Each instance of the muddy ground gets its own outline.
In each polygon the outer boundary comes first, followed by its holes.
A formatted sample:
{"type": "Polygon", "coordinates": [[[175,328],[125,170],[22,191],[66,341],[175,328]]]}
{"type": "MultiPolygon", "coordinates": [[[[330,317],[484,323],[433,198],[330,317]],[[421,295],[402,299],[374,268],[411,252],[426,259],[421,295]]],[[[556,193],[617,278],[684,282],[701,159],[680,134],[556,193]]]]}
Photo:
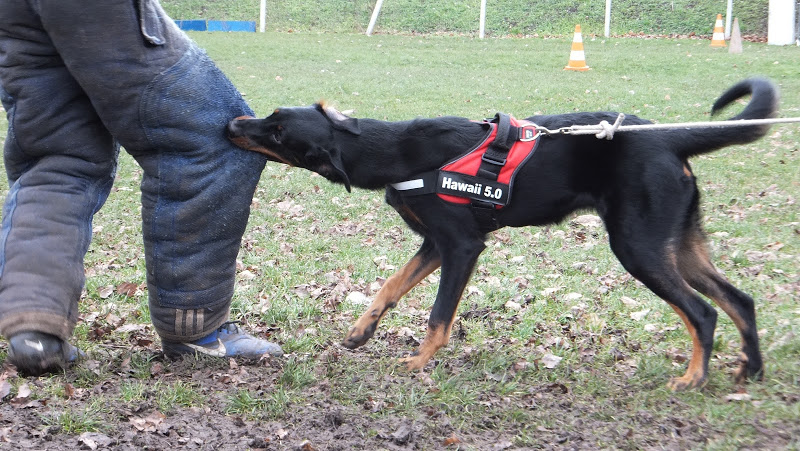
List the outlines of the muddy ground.
{"type": "MultiPolygon", "coordinates": [[[[624,399],[634,395],[625,391],[642,389],[619,379],[617,400],[574,395],[571,382],[533,383],[510,395],[487,394],[479,402],[531,412],[536,422],[509,424],[502,419],[487,417],[471,424],[447,414],[448,408],[431,406],[399,414],[381,394],[407,386],[433,389],[428,372],[410,374],[404,371],[384,373],[364,371],[352,384],[364,384],[371,395],[359,404],[338,402],[335,392],[338,365],[375,364],[373,351],[350,352],[334,344],[320,355],[311,357],[318,378],[303,389],[303,402],[287,402],[286,409],[271,419],[262,415],[240,415],[226,411],[231,399],[244,390],[265,396],[279,385],[287,358],[247,362],[184,359],[176,362],[165,360],[154,345],[141,337],[134,353],[117,342],[103,343],[93,357],[64,374],[45,378],[22,378],[6,365],[1,377],[5,395],[0,406],[0,449],[75,450],[211,449],[216,450],[278,449],[323,450],[374,449],[399,450],[434,449],[692,449],[720,442],[728,431],[709,422],[704,416],[690,416],[693,409],[678,396],[667,398],[666,414],[651,407],[634,408],[624,399]],[[126,383],[144,380],[153,390],[175,383],[188,384],[201,393],[203,401],[192,407],[159,405],[156,394],[144,392],[140,399],[123,403],[120,390],[126,383]],[[102,412],[97,431],[70,430],[94,412],[102,412]],[[145,357],[149,378],[134,361],[145,357]],[[63,419],[72,412],[73,421],[63,419]]],[[[745,447],[751,449],[782,449],[797,443],[800,426],[795,422],[763,424],[755,417],[747,427],[759,428],[763,442],[745,447]]],[[[460,364],[469,368],[470,360],[459,356],[447,362],[447,371],[458,372],[460,364]]]]}

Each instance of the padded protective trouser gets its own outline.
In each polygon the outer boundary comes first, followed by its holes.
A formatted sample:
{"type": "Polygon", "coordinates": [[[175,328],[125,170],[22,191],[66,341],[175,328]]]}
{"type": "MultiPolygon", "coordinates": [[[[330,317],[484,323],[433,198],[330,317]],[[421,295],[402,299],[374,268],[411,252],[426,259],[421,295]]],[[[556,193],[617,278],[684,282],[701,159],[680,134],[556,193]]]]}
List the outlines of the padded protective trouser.
{"type": "Polygon", "coordinates": [[[225,125],[232,117],[253,114],[236,89],[201,50],[169,19],[155,0],[105,0],[97,2],[70,0],[4,0],[0,9],[0,85],[9,123],[4,156],[10,189],[4,206],[0,236],[0,333],[8,337],[21,330],[37,330],[68,339],[77,321],[77,305],[84,282],[83,260],[91,238],[92,217],[105,202],[113,182],[119,142],[137,161],[144,171],[141,187],[143,228],[151,318],[161,338],[172,341],[190,341],[208,334],[226,320],[234,287],[236,259],[256,185],[266,160],[262,155],[237,149],[225,138],[225,125]]]}

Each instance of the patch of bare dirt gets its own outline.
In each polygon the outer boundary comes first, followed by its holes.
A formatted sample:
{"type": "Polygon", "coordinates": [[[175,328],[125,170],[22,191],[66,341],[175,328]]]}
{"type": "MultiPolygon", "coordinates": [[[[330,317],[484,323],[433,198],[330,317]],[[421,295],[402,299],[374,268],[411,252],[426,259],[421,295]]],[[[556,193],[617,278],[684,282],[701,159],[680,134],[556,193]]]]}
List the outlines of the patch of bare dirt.
{"type": "MultiPolygon", "coordinates": [[[[348,376],[334,367],[346,352],[347,364],[375,365],[371,351],[360,351],[354,354],[332,346],[314,359],[316,380],[303,389],[303,400],[288,400],[283,411],[273,417],[254,418],[230,412],[231,399],[244,391],[266,398],[279,384],[287,362],[283,359],[245,362],[184,359],[176,362],[165,361],[156,351],[143,349],[136,353],[150,353],[148,389],[138,401],[122,402],[121,390],[126,384],[143,380],[130,363],[130,351],[110,351],[108,361],[90,360],[60,376],[49,378],[20,378],[12,368],[6,367],[2,376],[3,401],[0,405],[0,449],[77,450],[209,449],[218,450],[339,450],[362,449],[408,450],[427,449],[688,449],[717,441],[727,435],[676,397],[669,397],[664,407],[668,414],[632,404],[636,397],[622,376],[613,391],[595,396],[576,395],[571,389],[577,378],[544,383],[533,382],[511,395],[486,391],[476,403],[492,407],[491,413],[466,426],[452,409],[469,409],[475,407],[431,404],[407,414],[398,414],[387,394],[407,389],[436,390],[429,373],[387,373],[365,371],[348,376]],[[158,408],[157,384],[168,385],[181,382],[190,385],[204,396],[200,406],[158,408]],[[65,430],[71,423],[53,419],[60,415],[73,415],[77,424],[86,412],[102,412],[97,431],[83,432],[65,430]],[[342,384],[363,385],[368,395],[363,403],[342,402],[335,386],[342,384]],[[500,412],[524,412],[520,420],[500,412]],[[8,381],[16,386],[12,393],[8,381]]],[[[800,430],[797,424],[771,424],[765,427],[755,418],[752,427],[763,428],[765,442],[752,448],[777,449],[789,444],[800,430]]],[[[439,363],[445,372],[476,371],[476,352],[503,352],[501,343],[493,343],[485,350],[468,349],[439,363]]],[[[501,386],[508,376],[487,371],[484,379],[501,386]]],[[[535,370],[514,364],[509,373],[535,370]]],[[[576,375],[592,369],[575,366],[576,375]]]]}

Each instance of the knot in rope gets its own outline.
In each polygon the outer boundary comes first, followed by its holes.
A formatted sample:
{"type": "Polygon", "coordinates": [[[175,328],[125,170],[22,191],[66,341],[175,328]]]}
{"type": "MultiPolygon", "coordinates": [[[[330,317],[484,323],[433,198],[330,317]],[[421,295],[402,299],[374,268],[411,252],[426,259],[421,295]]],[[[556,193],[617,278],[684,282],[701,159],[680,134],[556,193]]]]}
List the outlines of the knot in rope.
{"type": "Polygon", "coordinates": [[[614,124],[609,124],[609,122],[604,120],[598,124],[602,130],[595,134],[596,138],[601,139],[613,140],[614,134],[619,128],[625,116],[624,114],[620,113],[617,118],[614,124]]]}

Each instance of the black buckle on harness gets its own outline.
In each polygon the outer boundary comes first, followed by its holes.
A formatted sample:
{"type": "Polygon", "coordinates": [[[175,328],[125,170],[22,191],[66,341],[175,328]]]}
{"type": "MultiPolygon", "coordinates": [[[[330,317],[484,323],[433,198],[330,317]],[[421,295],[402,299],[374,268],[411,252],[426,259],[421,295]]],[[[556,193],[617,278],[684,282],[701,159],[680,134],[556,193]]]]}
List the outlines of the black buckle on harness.
{"type": "Polygon", "coordinates": [[[482,162],[477,171],[477,176],[491,181],[496,181],[500,172],[506,163],[506,158],[499,159],[489,155],[489,151],[488,149],[481,158],[482,162]]]}
{"type": "Polygon", "coordinates": [[[482,161],[493,165],[502,167],[506,164],[507,160],[506,158],[499,159],[492,155],[489,155],[488,151],[482,155],[481,159],[482,161]]]}

